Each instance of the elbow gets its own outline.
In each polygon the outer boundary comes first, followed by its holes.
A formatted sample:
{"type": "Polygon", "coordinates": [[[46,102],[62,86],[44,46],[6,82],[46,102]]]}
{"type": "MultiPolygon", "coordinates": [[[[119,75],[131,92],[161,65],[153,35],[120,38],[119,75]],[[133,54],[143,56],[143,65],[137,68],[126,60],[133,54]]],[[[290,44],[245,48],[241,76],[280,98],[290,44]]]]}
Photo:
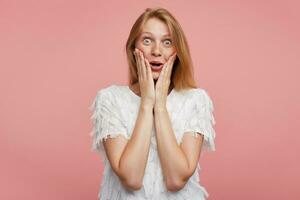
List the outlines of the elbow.
{"type": "Polygon", "coordinates": [[[123,185],[126,189],[131,190],[135,190],[133,191],[137,190],[140,190],[142,188],[142,184],[141,181],[137,181],[136,179],[129,178],[131,179],[123,180],[122,183],[123,185]]]}
{"type": "Polygon", "coordinates": [[[120,173],[123,175],[119,175],[119,178],[122,184],[126,189],[131,190],[140,190],[142,188],[143,184],[142,185],[142,180],[139,178],[134,174],[127,172],[125,173],[120,173]]]}
{"type": "Polygon", "coordinates": [[[174,192],[176,192],[184,188],[189,179],[191,175],[187,175],[183,177],[175,177],[174,179],[174,176],[170,178],[167,178],[166,181],[166,187],[169,191],[174,192]]]}
{"type": "Polygon", "coordinates": [[[174,192],[176,192],[184,188],[186,184],[189,180],[189,179],[193,174],[194,171],[190,172],[188,172],[179,176],[178,174],[174,176],[174,175],[166,179],[166,187],[169,191],[174,192]]]}
{"type": "Polygon", "coordinates": [[[129,170],[121,170],[120,167],[118,171],[117,169],[117,174],[119,178],[119,179],[124,187],[129,190],[139,190],[143,187],[142,180],[140,177],[138,177],[136,173],[128,171],[129,170]]]}
{"type": "Polygon", "coordinates": [[[176,192],[180,190],[185,187],[186,182],[182,180],[174,180],[170,181],[167,181],[166,186],[167,189],[172,192],[176,192]]]}

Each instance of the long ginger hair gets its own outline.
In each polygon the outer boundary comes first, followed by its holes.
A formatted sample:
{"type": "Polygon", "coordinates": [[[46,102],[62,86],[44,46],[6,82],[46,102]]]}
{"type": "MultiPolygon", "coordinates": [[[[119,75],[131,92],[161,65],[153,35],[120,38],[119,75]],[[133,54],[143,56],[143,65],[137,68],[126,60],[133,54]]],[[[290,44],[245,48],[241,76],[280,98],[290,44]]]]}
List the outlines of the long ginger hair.
{"type": "Polygon", "coordinates": [[[170,12],[163,8],[157,7],[159,8],[147,8],[137,19],[132,27],[128,38],[126,44],[126,48],[127,60],[129,67],[128,80],[128,84],[131,85],[138,83],[138,73],[135,58],[133,52],[135,48],[135,43],[141,32],[144,25],[148,19],[152,18],[156,18],[160,20],[166,24],[169,30],[177,53],[177,57],[174,63],[172,71],[170,87],[171,85],[175,90],[179,91],[192,88],[197,88],[196,80],[195,82],[194,78],[194,74],[192,61],[188,44],[186,38],[182,29],[180,25],[170,12]]]}

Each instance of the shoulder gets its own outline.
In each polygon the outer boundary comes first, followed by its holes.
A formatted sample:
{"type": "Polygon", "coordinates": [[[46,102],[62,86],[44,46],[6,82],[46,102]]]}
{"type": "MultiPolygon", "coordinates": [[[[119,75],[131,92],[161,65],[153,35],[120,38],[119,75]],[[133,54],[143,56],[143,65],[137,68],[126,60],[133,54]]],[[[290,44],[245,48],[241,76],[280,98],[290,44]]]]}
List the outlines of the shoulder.
{"type": "Polygon", "coordinates": [[[97,90],[97,91],[91,106],[90,105],[90,109],[94,109],[98,107],[103,104],[105,103],[103,102],[110,102],[112,97],[112,93],[114,89],[114,85],[110,85],[110,86],[103,87],[97,90]]]}
{"type": "Polygon", "coordinates": [[[183,93],[190,99],[195,100],[200,100],[198,99],[204,100],[208,98],[210,98],[210,96],[206,90],[207,89],[201,88],[192,88],[187,90],[183,93]]]}
{"type": "Polygon", "coordinates": [[[106,102],[106,104],[110,104],[115,106],[119,105],[123,105],[126,100],[124,92],[126,92],[126,86],[124,85],[119,85],[113,84],[108,86],[100,88],[97,92],[95,100],[97,102],[106,102]]]}
{"type": "Polygon", "coordinates": [[[206,89],[202,88],[191,88],[193,89],[189,89],[187,93],[187,97],[189,100],[190,104],[196,104],[200,106],[203,105],[205,105],[213,109],[213,102],[211,97],[209,93],[206,89]]]}
{"type": "Polygon", "coordinates": [[[97,92],[97,96],[99,96],[103,97],[103,96],[112,98],[119,95],[117,95],[124,87],[125,86],[113,84],[111,85],[100,88],[97,92]]]}

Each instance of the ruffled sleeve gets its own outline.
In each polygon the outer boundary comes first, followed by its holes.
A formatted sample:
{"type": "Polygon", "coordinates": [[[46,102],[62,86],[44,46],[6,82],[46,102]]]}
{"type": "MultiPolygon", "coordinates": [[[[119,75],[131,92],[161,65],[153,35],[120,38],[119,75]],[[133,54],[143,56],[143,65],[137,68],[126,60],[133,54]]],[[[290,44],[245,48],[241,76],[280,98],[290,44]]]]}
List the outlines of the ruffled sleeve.
{"type": "Polygon", "coordinates": [[[211,99],[205,90],[203,89],[198,88],[193,95],[191,104],[189,110],[189,112],[187,112],[187,118],[186,122],[184,126],[184,133],[189,132],[193,132],[196,137],[200,134],[204,135],[204,140],[202,146],[202,150],[213,151],[215,151],[215,145],[214,141],[216,136],[215,131],[213,127],[216,123],[213,115],[214,106],[213,108],[213,103],[211,99]]]}
{"type": "Polygon", "coordinates": [[[100,153],[103,159],[106,156],[104,148],[102,141],[108,138],[114,138],[119,135],[123,135],[128,140],[128,135],[126,125],[121,117],[119,108],[116,102],[115,97],[109,89],[103,89],[98,91],[96,96],[92,104],[89,108],[93,113],[91,117],[93,124],[93,129],[90,135],[92,138],[92,146],[91,150],[100,153]]]}

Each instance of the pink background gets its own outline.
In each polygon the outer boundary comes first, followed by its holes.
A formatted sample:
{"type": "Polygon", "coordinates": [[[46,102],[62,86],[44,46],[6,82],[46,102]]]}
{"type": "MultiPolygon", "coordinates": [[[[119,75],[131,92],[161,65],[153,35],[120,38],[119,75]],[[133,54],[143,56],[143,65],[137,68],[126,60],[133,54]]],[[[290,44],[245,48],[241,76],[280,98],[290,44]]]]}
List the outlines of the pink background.
{"type": "Polygon", "coordinates": [[[195,75],[200,87],[206,89],[214,102],[216,125],[216,152],[204,154],[200,161],[202,167],[201,180],[210,195],[211,200],[242,200],[265,199],[279,200],[286,199],[293,200],[300,199],[299,183],[300,179],[299,165],[300,95],[299,67],[300,41],[300,18],[298,1],[220,1],[143,1],[83,1],[67,0],[31,1],[1,0],[0,5],[0,138],[1,163],[0,168],[0,199],[44,199],[69,200],[96,199],[102,175],[102,167],[98,155],[90,151],[91,141],[89,134],[92,128],[91,113],[88,108],[99,89],[112,84],[126,84],[127,70],[124,47],[131,27],[136,18],[148,7],[161,6],[171,11],[181,24],[188,39],[195,68],[195,75]]]}

